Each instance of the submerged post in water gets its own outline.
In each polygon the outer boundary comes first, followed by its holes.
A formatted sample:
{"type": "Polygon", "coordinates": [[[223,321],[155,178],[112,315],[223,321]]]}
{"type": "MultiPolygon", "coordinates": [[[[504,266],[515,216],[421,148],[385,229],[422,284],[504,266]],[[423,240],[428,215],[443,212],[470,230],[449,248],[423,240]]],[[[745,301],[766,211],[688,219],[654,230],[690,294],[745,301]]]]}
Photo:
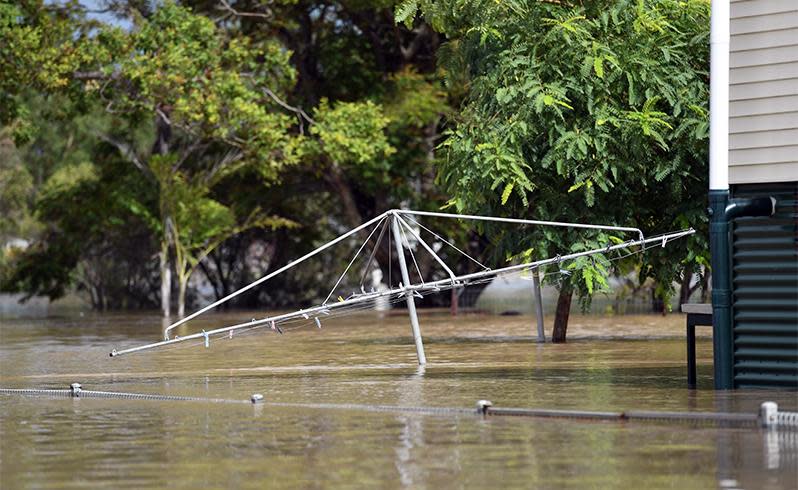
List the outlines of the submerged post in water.
{"type": "Polygon", "coordinates": [[[542,295],[540,279],[540,270],[536,268],[531,271],[533,275],[533,285],[535,300],[536,317],[537,327],[537,342],[541,343],[545,343],[545,338],[544,321],[542,301],[542,295]]]}
{"type": "MultiPolygon", "coordinates": [[[[426,360],[423,343],[420,332],[420,328],[414,301],[413,294],[410,290],[405,295],[418,359],[420,365],[426,364],[426,360]]],[[[401,272],[404,289],[411,287],[408,270],[405,259],[403,243],[396,214],[391,215],[391,224],[401,272]]]]}

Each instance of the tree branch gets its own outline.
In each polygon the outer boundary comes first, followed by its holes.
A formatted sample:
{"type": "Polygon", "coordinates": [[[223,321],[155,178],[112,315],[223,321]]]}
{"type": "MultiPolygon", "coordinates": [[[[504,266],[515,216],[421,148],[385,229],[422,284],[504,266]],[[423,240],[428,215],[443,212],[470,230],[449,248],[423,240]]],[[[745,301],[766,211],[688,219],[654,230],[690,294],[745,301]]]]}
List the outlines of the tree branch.
{"type": "Polygon", "coordinates": [[[264,88],[263,92],[279,105],[284,108],[295,113],[299,119],[300,129],[301,134],[304,134],[304,127],[302,123],[303,117],[309,124],[313,124],[317,123],[300,107],[295,107],[288,104],[282,100],[273,92],[269,88],[264,88]]]}
{"type": "Polygon", "coordinates": [[[228,151],[223,158],[217,161],[206,175],[204,179],[205,184],[209,186],[213,185],[217,176],[222,169],[242,159],[243,155],[243,151],[228,151]]]}
{"type": "Polygon", "coordinates": [[[93,71],[76,71],[72,73],[72,77],[76,80],[86,81],[93,80],[117,80],[121,75],[117,72],[107,74],[100,70],[95,70],[93,71]]]}
{"type": "Polygon", "coordinates": [[[409,63],[423,44],[427,37],[431,31],[426,23],[423,23],[417,28],[411,31],[416,34],[415,36],[407,47],[403,46],[400,42],[399,48],[405,62],[409,63]]]}
{"type": "Polygon", "coordinates": [[[117,140],[101,132],[95,132],[96,136],[107,143],[117,148],[121,155],[130,162],[143,173],[148,179],[153,180],[153,177],[147,166],[143,163],[136,153],[132,146],[125,142],[117,140]]]}
{"type": "Polygon", "coordinates": [[[155,108],[156,113],[167,125],[172,126],[172,123],[169,117],[162,111],[160,107],[156,107],[156,110],[155,108]]]}
{"type": "Polygon", "coordinates": [[[240,17],[252,17],[268,19],[272,18],[272,12],[265,13],[253,12],[243,12],[235,9],[225,0],[220,0],[221,5],[218,8],[225,11],[230,15],[240,17]]]}
{"type": "Polygon", "coordinates": [[[201,148],[203,149],[207,148],[208,144],[199,139],[195,139],[190,145],[181,152],[181,156],[175,163],[172,168],[172,172],[176,172],[195,151],[201,148]]]}

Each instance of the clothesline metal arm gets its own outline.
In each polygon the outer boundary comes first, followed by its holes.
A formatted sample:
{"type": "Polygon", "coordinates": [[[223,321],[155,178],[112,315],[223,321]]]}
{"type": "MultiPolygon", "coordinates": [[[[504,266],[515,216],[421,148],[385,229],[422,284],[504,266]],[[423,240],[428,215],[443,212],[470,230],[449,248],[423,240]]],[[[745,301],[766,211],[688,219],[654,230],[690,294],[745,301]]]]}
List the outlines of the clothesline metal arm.
{"type": "Polygon", "coordinates": [[[470,220],[523,224],[579,228],[613,231],[634,232],[638,234],[641,241],[645,238],[643,233],[640,229],[631,227],[624,227],[578,223],[534,220],[511,218],[505,218],[488,216],[457,214],[425,211],[405,210],[398,210],[397,212],[403,214],[461,219],[470,220]]]}
{"type": "Polygon", "coordinates": [[[456,279],[456,275],[447,265],[418,234],[415,230],[396,213],[394,216],[398,221],[423,247],[446,272],[450,277],[453,283],[456,279]]]}
{"type": "Polygon", "coordinates": [[[370,226],[385,217],[391,211],[386,211],[357,227],[341,235],[335,239],[319,247],[305,255],[268,274],[232,293],[169,325],[164,332],[164,338],[168,340],[170,331],[178,326],[183,324],[200,315],[230,300],[285,271],[329,248],[345,239],[370,226]]]}

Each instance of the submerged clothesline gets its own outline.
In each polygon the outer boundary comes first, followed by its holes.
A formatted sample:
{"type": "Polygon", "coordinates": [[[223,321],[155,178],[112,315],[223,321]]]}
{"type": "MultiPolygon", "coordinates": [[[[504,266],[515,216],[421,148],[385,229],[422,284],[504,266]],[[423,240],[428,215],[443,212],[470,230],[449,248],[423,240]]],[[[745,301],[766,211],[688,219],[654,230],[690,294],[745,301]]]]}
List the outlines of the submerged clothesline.
{"type": "MultiPolygon", "coordinates": [[[[295,261],[177,322],[166,328],[164,340],[141,346],[111,351],[111,357],[198,340],[208,348],[211,338],[232,337],[238,333],[266,328],[280,334],[285,333],[289,325],[294,329],[309,325],[321,328],[324,319],[372,308],[378,304],[391,304],[401,301],[407,301],[414,327],[414,338],[418,336],[413,299],[451,289],[489,282],[498,276],[527,271],[536,271],[542,267],[556,265],[559,269],[554,273],[569,274],[575,271],[561,268],[561,264],[583,257],[589,257],[610,263],[644,251],[655,246],[665,246],[668,242],[693,234],[693,228],[647,238],[636,228],[504,218],[413,211],[393,210],[382,214],[295,261]],[[266,317],[180,337],[169,338],[170,330],[286,270],[360,231],[373,226],[373,228],[323,302],[319,305],[283,314],[266,317]],[[413,219],[412,215],[504,222],[509,223],[584,228],[608,231],[636,232],[639,238],[603,247],[495,269],[488,268],[452,244],[413,219]],[[400,286],[386,289],[366,291],[361,278],[360,292],[354,292],[346,298],[339,296],[337,301],[329,302],[337,288],[378,229],[381,229],[363,276],[367,273],[388,226],[393,226],[397,253],[409,251],[421,282],[415,285],[410,282],[404,257],[400,257],[404,278],[400,286]],[[401,214],[483,268],[481,271],[457,276],[411,226],[403,220],[401,214]],[[405,230],[435,259],[447,273],[448,278],[431,281],[424,280],[405,230]],[[608,259],[604,254],[627,249],[626,255],[608,259]]],[[[418,340],[419,360],[423,364],[423,348],[418,340]]],[[[388,241],[393,235],[388,232],[388,241]]]]}
{"type": "MultiPolygon", "coordinates": [[[[238,328],[231,331],[219,333],[208,332],[208,346],[211,341],[239,339],[245,336],[265,330],[280,335],[308,328],[321,328],[321,324],[333,319],[373,310],[380,306],[389,308],[404,301],[404,297],[396,294],[386,297],[382,304],[378,303],[380,298],[351,305],[339,307],[321,316],[305,318],[301,316],[276,321],[273,328],[270,323],[238,328]]],[[[489,283],[498,277],[518,276],[523,279],[531,280],[531,276],[525,277],[538,268],[531,268],[512,271],[456,284],[447,284],[439,287],[435,290],[420,290],[415,292],[416,297],[425,297],[429,295],[442,293],[452,289],[476,286],[489,283]]],[[[637,250],[608,259],[600,255],[594,256],[603,259],[602,263],[609,266],[613,263],[643,252],[651,248],[661,247],[661,236],[652,237],[652,243],[637,250]]],[[[163,345],[162,348],[169,349],[203,346],[205,342],[204,337],[200,337],[193,343],[186,337],[181,339],[187,341],[163,345]]],[[[572,270],[559,268],[555,270],[546,272],[545,276],[560,275],[569,275],[579,271],[578,267],[572,270]]]]}

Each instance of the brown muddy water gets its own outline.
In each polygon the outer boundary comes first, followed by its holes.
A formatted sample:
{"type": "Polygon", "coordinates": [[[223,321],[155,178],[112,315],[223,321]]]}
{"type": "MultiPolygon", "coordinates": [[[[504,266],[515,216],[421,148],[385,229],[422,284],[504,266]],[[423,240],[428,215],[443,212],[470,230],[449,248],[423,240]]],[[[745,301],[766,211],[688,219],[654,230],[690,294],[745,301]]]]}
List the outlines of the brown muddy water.
{"type": "MultiPolygon", "coordinates": [[[[0,396],[0,486],[4,488],[345,488],[710,488],[793,489],[798,486],[798,432],[714,428],[679,424],[589,421],[392,412],[220,404],[202,402],[0,396]]],[[[568,345],[535,344],[533,318],[468,315],[453,318],[443,313],[423,312],[421,322],[429,364],[419,370],[406,316],[366,314],[325,322],[322,329],[306,328],[280,335],[263,331],[202,345],[110,358],[108,352],[160,339],[162,325],[155,316],[110,315],[0,321],[0,388],[66,388],[71,382],[82,382],[84,389],[240,399],[259,392],[272,402],[472,407],[477,399],[491,399],[496,406],[596,410],[756,411],[760,401],[775,400],[784,410],[798,408],[796,393],[763,391],[712,392],[710,329],[698,328],[699,390],[686,390],[683,316],[573,317],[568,345]]],[[[216,314],[191,324],[191,330],[207,329],[253,317],[253,313],[216,314]]]]}

